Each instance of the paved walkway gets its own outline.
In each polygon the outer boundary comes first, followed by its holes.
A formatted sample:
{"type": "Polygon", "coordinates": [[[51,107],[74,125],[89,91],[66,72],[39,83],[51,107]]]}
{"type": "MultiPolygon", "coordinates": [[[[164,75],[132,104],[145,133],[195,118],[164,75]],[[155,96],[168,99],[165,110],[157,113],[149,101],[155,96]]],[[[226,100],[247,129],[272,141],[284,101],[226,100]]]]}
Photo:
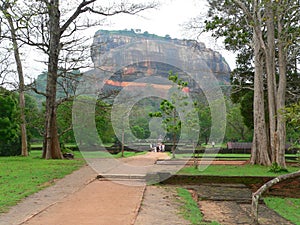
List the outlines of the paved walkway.
{"type": "MultiPolygon", "coordinates": [[[[82,168],[67,176],[63,179],[59,181],[54,185],[39,192],[25,199],[21,203],[14,207],[6,214],[0,215],[0,225],[17,225],[21,224],[28,225],[106,225],[121,225],[134,224],[142,199],[146,186],[144,182],[133,180],[118,180],[118,183],[107,180],[96,180],[97,173],[88,166],[82,168]],[[119,184],[125,181],[126,185],[119,184]]],[[[148,153],[148,154],[130,158],[131,159],[122,159],[125,164],[138,166],[153,165],[157,158],[167,158],[166,153],[148,153]]],[[[115,168],[110,172],[119,173],[118,168],[115,168]]],[[[135,172],[133,171],[120,171],[123,173],[135,172]]],[[[136,167],[130,167],[131,169],[136,167]]]]}
{"type": "Polygon", "coordinates": [[[125,225],[134,224],[142,198],[145,187],[141,186],[127,186],[114,183],[110,181],[100,181],[96,180],[88,185],[84,188],[40,213],[28,221],[23,224],[26,225],[111,225],[109,224],[118,225],[125,225]]]}
{"type": "Polygon", "coordinates": [[[48,208],[60,201],[64,199],[68,196],[83,188],[95,179],[96,175],[95,171],[88,166],[85,166],[80,169],[65,177],[65,178],[58,181],[54,185],[47,188],[26,198],[16,206],[12,207],[8,213],[0,215],[0,225],[15,225],[20,224],[25,221],[31,218],[35,215],[48,208]]]}

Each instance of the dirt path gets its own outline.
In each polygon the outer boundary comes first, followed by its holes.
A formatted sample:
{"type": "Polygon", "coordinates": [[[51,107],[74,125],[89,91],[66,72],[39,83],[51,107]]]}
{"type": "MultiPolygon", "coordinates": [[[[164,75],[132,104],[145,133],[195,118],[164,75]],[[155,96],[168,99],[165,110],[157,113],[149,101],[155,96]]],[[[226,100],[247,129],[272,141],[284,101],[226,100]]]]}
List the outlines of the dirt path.
{"type": "MultiPolygon", "coordinates": [[[[86,225],[108,225],[112,224],[117,225],[122,225],[133,224],[137,214],[143,195],[145,188],[145,184],[139,181],[131,180],[126,181],[127,186],[110,181],[104,180],[96,180],[97,173],[88,166],[86,166],[59,181],[54,185],[39,192],[25,199],[19,204],[11,209],[8,213],[0,216],[0,225],[15,225],[19,224],[34,225],[86,225]]],[[[158,158],[167,158],[167,154],[163,153],[148,153],[148,154],[121,160],[126,164],[137,166],[153,165],[158,158]]]]}
{"type": "Polygon", "coordinates": [[[181,215],[178,214],[181,205],[177,199],[176,187],[166,187],[152,186],[148,186],[146,189],[141,209],[138,215],[136,220],[135,225],[187,225],[191,223],[183,219],[181,215]]]}
{"type": "Polygon", "coordinates": [[[42,212],[24,224],[25,225],[102,225],[108,225],[112,224],[117,225],[125,225],[133,224],[142,198],[145,187],[139,186],[127,186],[108,181],[100,181],[96,180],[88,185],[84,188],[60,202],[42,212]]]}
{"type": "MultiPolygon", "coordinates": [[[[114,182],[106,179],[95,179],[98,174],[88,166],[86,166],[60,180],[54,185],[27,198],[19,204],[11,209],[7,214],[0,215],[0,225],[112,225],[189,225],[178,213],[181,204],[177,201],[176,186],[146,186],[144,182],[140,180],[130,179],[124,179],[124,174],[142,174],[146,172],[142,169],[137,171],[137,169],[153,165],[157,159],[167,158],[167,155],[163,153],[149,153],[147,154],[121,160],[129,166],[124,169],[113,168],[109,171],[114,175],[122,173],[121,179],[114,177],[114,182]],[[126,186],[120,183],[126,183],[126,186]]],[[[251,224],[249,213],[249,198],[252,196],[250,190],[245,187],[228,185],[209,185],[186,186],[186,188],[195,192],[199,198],[199,206],[204,215],[204,221],[217,221],[221,224],[226,225],[245,224],[251,224]]],[[[261,205],[260,223],[266,225],[270,224],[286,225],[291,224],[266,207],[261,205]]],[[[157,165],[156,169],[161,169],[173,165],[157,165]]]]}

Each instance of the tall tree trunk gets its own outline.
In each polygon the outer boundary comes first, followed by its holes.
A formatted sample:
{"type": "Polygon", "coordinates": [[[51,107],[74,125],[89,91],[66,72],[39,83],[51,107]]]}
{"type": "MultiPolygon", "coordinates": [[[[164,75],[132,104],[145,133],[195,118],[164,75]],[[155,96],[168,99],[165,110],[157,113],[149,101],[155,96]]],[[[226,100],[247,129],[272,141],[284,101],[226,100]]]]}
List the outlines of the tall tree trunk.
{"type": "Polygon", "coordinates": [[[254,129],[253,142],[252,146],[250,163],[253,164],[270,165],[271,163],[268,152],[268,141],[266,128],[265,113],[263,83],[263,76],[264,72],[263,68],[264,58],[261,47],[258,37],[254,31],[253,39],[254,45],[255,62],[254,89],[254,129]]]}
{"type": "Polygon", "coordinates": [[[286,75],[287,61],[287,55],[284,44],[283,45],[282,35],[282,31],[283,29],[281,17],[279,14],[278,23],[278,34],[279,38],[278,43],[278,53],[279,75],[279,83],[277,95],[277,111],[278,109],[277,116],[277,127],[278,149],[276,150],[277,154],[276,159],[277,159],[276,163],[280,166],[286,168],[285,157],[286,135],[286,124],[285,119],[281,112],[281,110],[283,110],[285,106],[285,97],[287,81],[286,75]]]}
{"type": "Polygon", "coordinates": [[[13,46],[15,62],[16,62],[19,81],[19,106],[20,110],[21,128],[21,155],[24,156],[28,156],[27,134],[26,128],[25,107],[24,78],[23,72],[22,63],[20,56],[18,43],[17,42],[16,29],[15,29],[13,21],[10,14],[5,9],[5,15],[9,25],[10,29],[11,37],[13,46]]]}
{"type": "Polygon", "coordinates": [[[49,23],[50,35],[49,52],[48,71],[47,78],[46,101],[45,135],[44,136],[43,157],[47,159],[61,159],[63,158],[60,147],[57,127],[56,114],[57,107],[56,100],[57,81],[58,75],[58,67],[59,55],[61,47],[60,44],[61,32],[60,25],[60,21],[59,0],[51,0],[48,6],[49,14],[49,23]]]}
{"type": "Polygon", "coordinates": [[[276,133],[276,129],[277,125],[276,120],[277,109],[276,104],[276,89],[277,89],[275,73],[275,33],[273,4],[272,1],[268,1],[265,8],[266,12],[265,16],[267,21],[266,20],[267,32],[267,44],[264,49],[265,50],[266,62],[267,81],[268,99],[269,121],[270,142],[270,146],[271,158],[272,162],[277,162],[277,150],[276,146],[278,146],[278,138],[276,133]]]}

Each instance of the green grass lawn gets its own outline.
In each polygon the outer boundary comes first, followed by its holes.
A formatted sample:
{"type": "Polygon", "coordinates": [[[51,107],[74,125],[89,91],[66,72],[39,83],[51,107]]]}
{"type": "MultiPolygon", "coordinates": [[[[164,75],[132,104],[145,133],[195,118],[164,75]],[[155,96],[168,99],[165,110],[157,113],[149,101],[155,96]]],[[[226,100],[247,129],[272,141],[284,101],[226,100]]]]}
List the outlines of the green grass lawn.
{"type": "Polygon", "coordinates": [[[40,158],[41,152],[33,151],[29,157],[23,157],[19,156],[15,157],[0,157],[0,213],[6,212],[10,206],[17,204],[20,200],[50,185],[56,179],[62,178],[66,175],[81,167],[85,162],[85,161],[81,159],[77,160],[44,160],[40,158]]]}
{"type": "Polygon", "coordinates": [[[290,198],[269,197],[268,198],[267,196],[264,200],[267,206],[272,209],[274,210],[283,217],[287,219],[297,225],[300,225],[300,199],[290,198]]]}
{"type": "MultiPolygon", "coordinates": [[[[249,160],[250,158],[250,154],[224,154],[218,153],[214,154],[210,153],[205,154],[201,153],[202,154],[196,154],[196,157],[200,160],[203,158],[214,158],[217,160],[249,160]]],[[[183,159],[192,158],[195,156],[191,153],[189,154],[176,154],[176,158],[174,159],[183,159]]]]}
{"type": "MultiPolygon", "coordinates": [[[[218,153],[209,153],[209,152],[205,154],[202,153],[198,154],[195,155],[200,159],[205,158],[215,158],[215,160],[249,160],[251,156],[250,154],[238,154],[230,153],[226,154],[218,153]]],[[[194,157],[193,153],[185,154],[187,153],[182,154],[178,153],[176,155],[176,159],[183,159],[192,158],[194,157]]],[[[294,157],[296,158],[300,156],[296,154],[287,154],[284,156],[289,157],[294,157]]],[[[297,160],[291,160],[287,158],[287,161],[295,162],[296,161],[297,163],[297,160]]]]}
{"type": "MultiPolygon", "coordinates": [[[[244,165],[240,166],[226,165],[211,165],[202,171],[200,166],[199,169],[195,169],[193,166],[187,167],[184,168],[179,171],[178,174],[201,175],[207,175],[226,176],[278,176],[282,174],[285,174],[287,172],[275,173],[269,172],[270,168],[268,167],[261,166],[257,165],[244,165]]],[[[300,167],[288,167],[288,171],[290,172],[294,172],[300,170],[300,167]]]]}
{"type": "Polygon", "coordinates": [[[184,218],[190,222],[194,225],[218,225],[218,223],[216,222],[206,223],[201,220],[203,220],[203,216],[199,208],[197,203],[192,197],[190,193],[187,189],[181,188],[177,188],[177,193],[180,198],[180,200],[183,204],[180,210],[180,212],[184,218]]]}
{"type": "MultiPolygon", "coordinates": [[[[117,154],[110,154],[109,152],[103,151],[89,151],[91,152],[85,151],[87,152],[82,152],[83,156],[78,152],[76,152],[80,154],[79,158],[80,157],[83,157],[92,159],[95,158],[113,158],[111,157],[117,158],[121,158],[122,156],[121,152],[120,152],[117,154]]],[[[130,157],[136,156],[138,155],[142,155],[147,153],[146,151],[138,152],[132,152],[124,151],[124,156],[125,158],[130,157]]]]}

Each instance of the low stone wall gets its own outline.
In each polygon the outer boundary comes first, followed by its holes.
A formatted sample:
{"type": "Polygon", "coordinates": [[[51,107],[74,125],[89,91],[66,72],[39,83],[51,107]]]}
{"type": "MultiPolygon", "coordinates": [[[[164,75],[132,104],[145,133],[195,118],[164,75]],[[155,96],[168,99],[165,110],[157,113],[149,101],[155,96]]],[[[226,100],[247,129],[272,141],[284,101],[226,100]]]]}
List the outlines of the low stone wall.
{"type": "MultiPolygon", "coordinates": [[[[172,185],[198,185],[206,183],[235,184],[243,184],[247,186],[254,192],[264,184],[275,177],[260,177],[246,176],[242,177],[234,176],[220,176],[198,175],[174,175],[161,182],[161,184],[172,185]]],[[[266,194],[270,196],[280,196],[285,197],[300,198],[300,178],[296,178],[298,179],[287,180],[277,184],[272,187],[266,194]]]]}

